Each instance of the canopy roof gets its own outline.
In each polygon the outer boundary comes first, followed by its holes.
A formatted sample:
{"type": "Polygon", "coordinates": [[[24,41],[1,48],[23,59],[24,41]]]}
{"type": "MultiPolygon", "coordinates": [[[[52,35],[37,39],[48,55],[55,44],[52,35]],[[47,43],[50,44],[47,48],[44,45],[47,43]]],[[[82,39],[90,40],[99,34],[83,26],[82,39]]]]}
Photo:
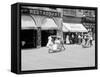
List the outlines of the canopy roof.
{"type": "Polygon", "coordinates": [[[32,29],[30,28],[36,28],[37,27],[34,21],[31,16],[27,15],[22,15],[21,18],[21,28],[24,29],[30,29],[28,28],[32,29]]]}
{"type": "Polygon", "coordinates": [[[58,29],[57,25],[56,24],[53,19],[49,18],[46,18],[41,26],[42,29],[45,30],[54,29],[58,29]]]}

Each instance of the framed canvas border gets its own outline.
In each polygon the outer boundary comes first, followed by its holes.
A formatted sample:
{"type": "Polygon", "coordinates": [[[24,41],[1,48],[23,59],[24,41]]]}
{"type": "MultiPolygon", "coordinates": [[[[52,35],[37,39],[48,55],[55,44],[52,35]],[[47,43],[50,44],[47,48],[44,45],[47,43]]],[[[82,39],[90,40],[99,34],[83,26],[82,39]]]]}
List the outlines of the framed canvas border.
{"type": "Polygon", "coordinates": [[[38,73],[49,72],[53,72],[68,71],[74,71],[79,70],[77,71],[82,70],[88,70],[97,69],[98,67],[98,23],[97,25],[98,21],[98,17],[97,19],[98,15],[98,11],[97,7],[90,7],[78,6],[74,6],[60,5],[44,4],[27,3],[14,3],[16,4],[12,4],[11,7],[11,72],[13,72],[17,74],[21,74],[32,73],[38,73]],[[96,14],[95,17],[96,15],[95,19],[96,17],[95,21],[96,19],[95,25],[96,23],[95,30],[95,66],[93,67],[84,67],[72,68],[68,68],[52,69],[48,69],[44,70],[46,69],[38,70],[33,70],[21,71],[21,42],[20,37],[21,31],[20,33],[21,29],[21,25],[20,27],[21,23],[21,6],[31,6],[35,7],[33,6],[38,7],[50,7],[55,8],[53,7],[58,8],[66,8],[77,9],[75,8],[80,9],[95,10],[96,14]]]}

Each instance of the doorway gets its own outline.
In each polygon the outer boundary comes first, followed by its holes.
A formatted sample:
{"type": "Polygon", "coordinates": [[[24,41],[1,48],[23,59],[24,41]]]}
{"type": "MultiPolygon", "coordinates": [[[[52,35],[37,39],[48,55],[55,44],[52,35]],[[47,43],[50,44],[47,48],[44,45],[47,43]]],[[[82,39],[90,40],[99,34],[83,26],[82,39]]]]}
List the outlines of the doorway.
{"type": "Polygon", "coordinates": [[[36,41],[37,35],[37,31],[33,29],[24,29],[26,30],[21,30],[21,48],[23,49],[36,48],[36,41]]]}
{"type": "Polygon", "coordinates": [[[48,39],[49,36],[52,35],[56,35],[57,34],[57,30],[42,30],[41,33],[41,45],[42,47],[47,45],[48,39]]]}

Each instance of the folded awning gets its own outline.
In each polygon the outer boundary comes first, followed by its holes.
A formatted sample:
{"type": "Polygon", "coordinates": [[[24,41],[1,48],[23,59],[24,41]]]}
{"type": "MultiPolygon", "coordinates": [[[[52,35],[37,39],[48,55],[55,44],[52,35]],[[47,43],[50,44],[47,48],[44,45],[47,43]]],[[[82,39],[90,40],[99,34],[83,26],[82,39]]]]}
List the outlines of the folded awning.
{"type": "Polygon", "coordinates": [[[49,18],[46,18],[43,22],[41,26],[42,31],[43,30],[47,30],[58,29],[58,28],[53,19],[49,18]]]}
{"type": "Polygon", "coordinates": [[[37,27],[34,21],[31,16],[26,15],[22,15],[21,18],[21,28],[24,29],[31,29],[35,28],[36,30],[37,27]]]}
{"type": "Polygon", "coordinates": [[[74,32],[88,32],[86,28],[80,23],[63,23],[63,26],[67,27],[65,28],[69,30],[67,31],[74,32]]]}

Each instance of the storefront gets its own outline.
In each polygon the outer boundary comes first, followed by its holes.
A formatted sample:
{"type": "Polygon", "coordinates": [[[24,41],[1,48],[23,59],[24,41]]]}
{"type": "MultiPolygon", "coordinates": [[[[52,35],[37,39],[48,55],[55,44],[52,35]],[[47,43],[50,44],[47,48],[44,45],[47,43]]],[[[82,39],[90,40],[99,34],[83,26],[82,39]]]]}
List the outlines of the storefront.
{"type": "MultiPolygon", "coordinates": [[[[74,40],[76,44],[78,40],[78,35],[82,35],[82,33],[87,32],[89,32],[87,30],[81,22],[82,18],[81,17],[71,16],[66,16],[64,17],[63,18],[63,29],[64,27],[63,31],[63,35],[64,41],[66,44],[66,40],[72,40],[73,35],[74,36],[73,40],[74,40]]],[[[71,44],[71,41],[70,42],[71,44]]]]}
{"type": "Polygon", "coordinates": [[[94,40],[95,37],[95,25],[96,27],[95,22],[95,17],[87,17],[89,16],[85,17],[82,18],[82,22],[85,27],[92,36],[94,40]]]}
{"type": "Polygon", "coordinates": [[[21,30],[22,28],[21,33],[21,44],[22,48],[36,48],[36,41],[37,37],[36,39],[37,35],[36,36],[37,32],[37,28],[35,23],[30,15],[22,15],[21,18],[21,30]]]}
{"type": "Polygon", "coordinates": [[[51,35],[58,35],[62,36],[62,22],[61,13],[56,10],[55,11],[48,8],[49,9],[45,8],[41,8],[43,9],[39,8],[39,9],[37,8],[34,9],[33,7],[24,7],[24,9],[23,7],[21,11],[22,13],[22,17],[21,21],[22,19],[22,25],[21,23],[22,28],[21,33],[22,31],[22,38],[21,36],[22,41],[22,48],[24,44],[25,45],[26,43],[23,42],[26,38],[28,41],[28,43],[30,42],[32,44],[28,44],[27,45],[28,47],[31,46],[33,48],[37,48],[42,46],[46,46],[46,45],[48,41],[48,37],[51,35]],[[24,16],[24,22],[23,19],[23,15],[28,17],[25,18],[24,16]],[[30,19],[29,17],[30,15],[30,19]]]}
{"type": "Polygon", "coordinates": [[[65,28],[65,29],[63,29],[63,32],[64,32],[64,39],[67,42],[68,40],[72,39],[72,36],[74,36],[73,39],[74,42],[71,43],[78,43],[78,35],[82,35],[82,33],[84,33],[84,32],[88,32],[87,29],[81,23],[63,23],[63,25],[64,27],[63,28],[65,28]],[[67,29],[65,30],[65,29],[67,29]],[[67,39],[67,41],[66,40],[67,39]]]}
{"type": "Polygon", "coordinates": [[[57,35],[57,32],[58,28],[53,19],[49,18],[46,18],[42,25],[41,26],[41,38],[42,42],[41,40],[41,46],[46,46],[46,45],[48,41],[48,37],[51,35],[57,35]]]}

